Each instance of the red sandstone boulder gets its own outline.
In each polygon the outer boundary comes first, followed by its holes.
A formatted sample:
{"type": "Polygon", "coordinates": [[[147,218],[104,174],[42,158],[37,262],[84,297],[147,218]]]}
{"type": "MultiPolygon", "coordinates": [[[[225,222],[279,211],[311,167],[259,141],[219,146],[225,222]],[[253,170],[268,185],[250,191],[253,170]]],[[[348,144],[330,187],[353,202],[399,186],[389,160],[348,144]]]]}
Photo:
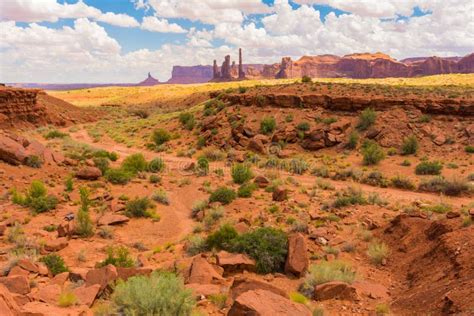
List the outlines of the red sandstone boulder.
{"type": "Polygon", "coordinates": [[[298,233],[289,236],[288,243],[288,252],[287,259],[285,265],[285,272],[289,274],[293,274],[299,277],[303,275],[306,270],[307,270],[309,262],[307,253],[307,249],[306,242],[302,234],[298,233]]]}
{"type": "Polygon", "coordinates": [[[254,180],[254,182],[259,188],[263,188],[267,187],[270,183],[270,182],[266,177],[262,176],[256,176],[254,180]]]}
{"type": "Polygon", "coordinates": [[[231,296],[233,300],[242,294],[248,291],[258,290],[257,289],[269,291],[286,298],[288,298],[288,294],[284,291],[266,282],[240,276],[235,278],[231,288],[231,296]]]}
{"type": "Polygon", "coordinates": [[[30,286],[29,281],[27,277],[22,275],[16,275],[14,276],[0,277],[0,284],[3,284],[10,292],[20,294],[28,294],[30,291],[30,286]]]}
{"type": "Polygon", "coordinates": [[[100,226],[109,225],[116,225],[125,223],[129,221],[130,219],[126,216],[124,215],[107,213],[101,217],[98,221],[98,225],[100,226]]]}
{"type": "Polygon", "coordinates": [[[109,283],[113,282],[118,278],[118,274],[117,270],[115,266],[108,264],[110,265],[100,268],[87,271],[85,283],[87,287],[95,284],[99,284],[101,291],[105,289],[109,283]]]}
{"type": "Polygon", "coordinates": [[[79,287],[74,289],[73,292],[75,295],[79,303],[90,307],[94,302],[100,290],[101,286],[99,284],[95,284],[90,286],[83,285],[79,287]]]}
{"type": "Polygon", "coordinates": [[[65,237],[61,237],[54,240],[51,240],[45,243],[44,248],[47,251],[52,252],[56,252],[61,250],[68,246],[68,241],[65,237]]]}
{"type": "Polygon", "coordinates": [[[27,154],[25,149],[21,143],[17,142],[9,137],[4,135],[0,134],[0,159],[10,164],[15,165],[19,165],[23,163],[27,158],[27,154]]]}
{"type": "Polygon", "coordinates": [[[251,259],[245,254],[231,253],[224,251],[220,251],[217,255],[217,264],[223,268],[226,273],[230,273],[241,272],[245,270],[249,271],[253,271],[255,268],[255,260],[251,259]]]}
{"type": "Polygon", "coordinates": [[[229,311],[228,316],[243,316],[247,315],[264,316],[311,316],[312,314],[308,308],[304,305],[295,303],[286,298],[269,291],[257,289],[245,292],[237,297],[234,302],[234,303],[229,311]]]}
{"type": "Polygon", "coordinates": [[[273,191],[272,196],[273,201],[283,201],[287,200],[288,196],[288,191],[286,188],[280,187],[278,187],[273,191]]]}
{"type": "Polygon", "coordinates": [[[337,281],[333,281],[322,284],[316,286],[314,292],[314,296],[316,300],[329,300],[333,299],[342,300],[354,301],[358,301],[361,299],[357,293],[356,288],[344,282],[337,281]]]}
{"type": "Polygon", "coordinates": [[[20,309],[13,296],[6,287],[2,284],[0,284],[0,315],[5,316],[14,316],[19,315],[20,311],[20,309]]]}
{"type": "Polygon", "coordinates": [[[35,300],[41,301],[46,303],[55,304],[57,303],[60,296],[62,292],[62,289],[60,285],[56,284],[50,284],[40,288],[34,295],[32,295],[35,300]]]}
{"type": "Polygon", "coordinates": [[[89,180],[96,180],[102,176],[100,169],[93,167],[86,166],[86,167],[81,168],[75,175],[78,179],[89,180]]]}
{"type": "Polygon", "coordinates": [[[195,297],[199,298],[203,297],[201,296],[207,297],[224,293],[228,292],[227,291],[227,287],[222,285],[214,284],[203,284],[191,283],[184,286],[188,289],[191,289],[195,297]]]}
{"type": "Polygon", "coordinates": [[[262,140],[254,138],[252,138],[249,142],[247,149],[248,147],[248,149],[261,154],[265,154],[266,153],[266,149],[264,144],[263,144],[262,140]]]}
{"type": "Polygon", "coordinates": [[[189,273],[188,283],[207,284],[214,283],[218,283],[223,280],[222,273],[220,272],[213,266],[204,258],[200,256],[194,257],[190,268],[189,273]]]}

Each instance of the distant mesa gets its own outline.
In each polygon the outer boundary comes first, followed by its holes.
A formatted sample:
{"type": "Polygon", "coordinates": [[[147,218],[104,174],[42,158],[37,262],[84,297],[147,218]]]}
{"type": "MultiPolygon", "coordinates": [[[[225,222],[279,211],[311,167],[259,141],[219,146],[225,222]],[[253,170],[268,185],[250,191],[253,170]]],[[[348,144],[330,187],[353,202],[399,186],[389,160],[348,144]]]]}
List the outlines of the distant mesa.
{"type": "Polygon", "coordinates": [[[160,84],[159,80],[155,78],[148,72],[148,77],[144,80],[136,85],[137,86],[153,86],[159,84],[160,84]]]}

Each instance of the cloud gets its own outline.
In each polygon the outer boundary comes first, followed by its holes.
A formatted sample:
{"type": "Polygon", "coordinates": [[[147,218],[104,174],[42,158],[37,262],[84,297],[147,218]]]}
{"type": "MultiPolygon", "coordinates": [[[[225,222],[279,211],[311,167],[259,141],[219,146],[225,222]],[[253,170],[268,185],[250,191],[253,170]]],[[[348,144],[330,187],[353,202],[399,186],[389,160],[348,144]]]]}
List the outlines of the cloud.
{"type": "Polygon", "coordinates": [[[137,27],[140,25],[136,19],[128,15],[124,14],[116,14],[111,12],[107,12],[107,13],[102,14],[97,18],[97,22],[98,21],[121,27],[137,27]]]}
{"type": "Polygon", "coordinates": [[[123,27],[138,27],[140,24],[131,16],[124,14],[117,14],[110,12],[103,13],[102,11],[92,6],[89,6],[81,0],[73,4],[61,4],[54,0],[7,0],[0,2],[0,21],[35,22],[56,22],[61,18],[67,19],[88,18],[113,25],[123,27]]]}
{"type": "Polygon", "coordinates": [[[148,17],[144,17],[141,26],[142,29],[154,32],[169,33],[186,33],[187,31],[179,25],[174,23],[169,23],[169,21],[165,19],[160,19],[154,16],[146,16],[148,17]]]}
{"type": "Polygon", "coordinates": [[[194,21],[200,21],[207,24],[230,23],[241,23],[244,19],[245,15],[252,14],[260,14],[269,13],[273,10],[260,0],[189,0],[185,1],[177,0],[140,0],[135,2],[137,7],[142,8],[153,8],[157,16],[168,18],[185,18],[194,21]]]}

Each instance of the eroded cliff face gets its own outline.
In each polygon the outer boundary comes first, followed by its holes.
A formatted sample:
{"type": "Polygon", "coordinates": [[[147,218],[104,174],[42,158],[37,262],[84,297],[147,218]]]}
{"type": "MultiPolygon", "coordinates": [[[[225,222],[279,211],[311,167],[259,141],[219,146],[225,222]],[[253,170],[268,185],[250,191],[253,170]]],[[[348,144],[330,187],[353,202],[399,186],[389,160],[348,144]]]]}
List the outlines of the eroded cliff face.
{"type": "Polygon", "coordinates": [[[5,87],[0,87],[0,128],[5,129],[40,126],[50,124],[58,126],[65,126],[72,123],[85,122],[93,121],[100,117],[103,113],[99,110],[80,109],[69,103],[51,96],[39,89],[28,89],[5,87]]]}
{"type": "Polygon", "coordinates": [[[41,90],[33,89],[18,89],[3,87],[0,90],[0,126],[6,126],[21,122],[25,122],[33,124],[38,124],[45,123],[46,113],[45,107],[37,102],[38,95],[41,90]]]}

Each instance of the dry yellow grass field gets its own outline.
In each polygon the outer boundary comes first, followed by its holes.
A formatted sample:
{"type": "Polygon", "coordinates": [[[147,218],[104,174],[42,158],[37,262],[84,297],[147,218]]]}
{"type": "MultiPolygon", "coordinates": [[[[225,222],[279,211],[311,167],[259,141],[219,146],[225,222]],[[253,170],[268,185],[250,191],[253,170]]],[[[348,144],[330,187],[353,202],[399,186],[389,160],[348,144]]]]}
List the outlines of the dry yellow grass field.
{"type": "MultiPolygon", "coordinates": [[[[77,106],[94,106],[111,105],[118,106],[141,105],[154,105],[158,106],[172,103],[181,104],[193,95],[196,100],[190,99],[188,105],[191,106],[203,101],[208,92],[212,91],[230,89],[228,88],[249,87],[260,85],[275,85],[292,83],[299,80],[295,79],[276,79],[274,80],[256,80],[240,81],[220,83],[209,83],[184,85],[176,84],[171,85],[167,84],[148,87],[112,87],[72,90],[68,91],[48,91],[48,93],[71,103],[77,106]]],[[[447,87],[464,90],[465,89],[470,90],[474,88],[474,74],[451,74],[412,78],[357,79],[337,78],[317,78],[312,81],[324,83],[347,84],[347,85],[358,84],[380,86],[384,86],[417,87],[425,89],[430,89],[447,87]]]]}

